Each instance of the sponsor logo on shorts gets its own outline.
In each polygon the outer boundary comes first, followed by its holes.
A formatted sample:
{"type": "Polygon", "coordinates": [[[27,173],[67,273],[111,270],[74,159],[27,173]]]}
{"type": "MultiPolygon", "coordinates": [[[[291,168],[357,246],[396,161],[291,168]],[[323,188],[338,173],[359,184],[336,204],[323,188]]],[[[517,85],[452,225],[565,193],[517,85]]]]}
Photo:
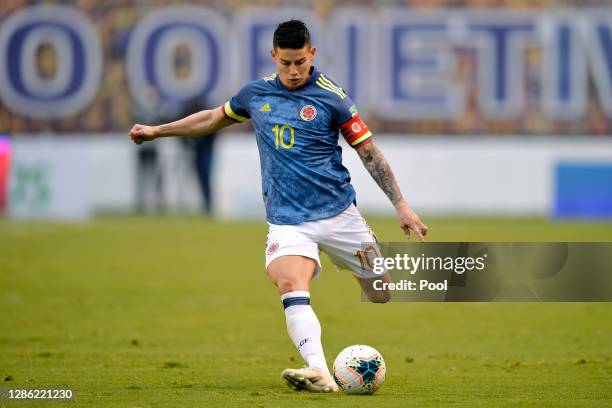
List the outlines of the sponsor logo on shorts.
{"type": "Polygon", "coordinates": [[[266,251],[268,255],[271,255],[278,250],[279,246],[279,244],[275,242],[275,243],[270,244],[267,249],[267,251],[266,251]]]}
{"type": "Polygon", "coordinates": [[[303,120],[307,121],[311,121],[315,119],[317,114],[317,112],[316,108],[312,105],[307,105],[302,108],[300,112],[300,116],[303,120]]]}

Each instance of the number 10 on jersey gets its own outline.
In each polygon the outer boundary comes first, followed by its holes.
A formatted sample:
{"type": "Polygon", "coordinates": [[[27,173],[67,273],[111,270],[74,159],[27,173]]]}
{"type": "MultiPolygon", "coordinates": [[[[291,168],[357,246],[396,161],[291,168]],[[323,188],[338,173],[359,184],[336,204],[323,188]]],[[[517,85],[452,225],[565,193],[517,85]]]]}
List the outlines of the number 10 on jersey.
{"type": "Polygon", "coordinates": [[[294,130],[291,126],[285,125],[280,126],[276,124],[272,129],[275,135],[275,145],[276,149],[282,148],[286,149],[290,149],[293,147],[295,140],[295,134],[294,130]],[[288,131],[289,135],[289,141],[288,144],[285,140],[285,131],[288,131]]]}

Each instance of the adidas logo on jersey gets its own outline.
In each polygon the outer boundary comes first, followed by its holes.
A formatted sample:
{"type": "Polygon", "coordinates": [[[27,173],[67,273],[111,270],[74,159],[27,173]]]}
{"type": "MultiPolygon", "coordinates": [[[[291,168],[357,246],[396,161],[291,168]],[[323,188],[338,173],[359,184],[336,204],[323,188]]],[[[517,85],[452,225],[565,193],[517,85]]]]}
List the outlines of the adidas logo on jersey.
{"type": "Polygon", "coordinates": [[[267,103],[263,105],[260,109],[261,112],[271,112],[271,108],[269,104],[267,103]]]}

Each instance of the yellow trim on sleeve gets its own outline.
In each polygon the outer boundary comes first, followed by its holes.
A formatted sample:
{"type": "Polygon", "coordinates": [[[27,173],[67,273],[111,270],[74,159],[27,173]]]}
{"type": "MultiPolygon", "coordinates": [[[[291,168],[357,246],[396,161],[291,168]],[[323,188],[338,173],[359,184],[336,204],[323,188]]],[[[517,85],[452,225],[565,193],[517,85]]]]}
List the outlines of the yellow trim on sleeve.
{"type": "Polygon", "coordinates": [[[370,137],[372,135],[370,131],[369,131],[361,137],[354,141],[351,145],[354,146],[364,141],[370,137]]]}
{"type": "Polygon", "coordinates": [[[317,79],[316,84],[320,87],[338,95],[341,99],[345,99],[345,95],[339,91],[327,85],[322,81],[319,79],[317,79]]]}
{"type": "Polygon", "coordinates": [[[242,122],[248,119],[248,118],[242,116],[235,113],[232,109],[229,101],[227,101],[224,106],[224,110],[227,115],[231,118],[238,121],[238,122],[242,122]]]}
{"type": "Polygon", "coordinates": [[[327,78],[326,79],[325,75],[321,73],[319,77],[319,78],[323,83],[327,84],[330,88],[334,89],[343,95],[344,98],[346,95],[342,89],[338,86],[336,85],[327,78]]]}

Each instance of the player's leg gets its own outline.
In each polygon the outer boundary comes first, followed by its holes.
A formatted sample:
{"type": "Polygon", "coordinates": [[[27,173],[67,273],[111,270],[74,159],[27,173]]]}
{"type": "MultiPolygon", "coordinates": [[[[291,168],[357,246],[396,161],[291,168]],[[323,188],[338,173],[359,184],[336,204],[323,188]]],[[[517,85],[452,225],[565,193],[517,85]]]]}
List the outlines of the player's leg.
{"type": "Polygon", "coordinates": [[[390,294],[388,290],[375,289],[381,286],[377,283],[375,286],[375,281],[381,281],[387,283],[391,281],[390,278],[389,273],[385,273],[379,276],[366,278],[367,277],[361,277],[354,275],[360,285],[362,292],[367,296],[368,300],[374,303],[387,303],[390,299],[390,294]]]}
{"type": "Polygon", "coordinates": [[[318,265],[315,260],[302,256],[288,255],[277,258],[268,265],[267,272],[272,281],[278,288],[285,314],[288,333],[295,346],[309,367],[316,367],[328,370],[321,343],[321,327],[319,321],[310,304],[310,294],[309,290],[310,282],[318,265]]]}
{"type": "Polygon", "coordinates": [[[316,392],[328,392],[337,391],[337,387],[330,374],[325,358],[321,342],[321,327],[319,321],[310,304],[310,281],[320,269],[318,254],[318,247],[297,231],[295,227],[288,226],[284,228],[271,230],[268,239],[267,262],[267,274],[278,289],[285,313],[288,334],[307,365],[304,369],[287,369],[283,371],[282,376],[292,388],[299,390],[303,389],[316,392]]]}
{"type": "Polygon", "coordinates": [[[282,297],[293,292],[309,292],[310,282],[318,266],[316,260],[305,256],[295,255],[286,255],[275,258],[268,266],[267,273],[273,283],[278,289],[279,293],[282,297]]]}
{"type": "Polygon", "coordinates": [[[386,289],[380,290],[375,288],[381,286],[375,281],[390,282],[390,277],[388,273],[375,273],[372,268],[373,258],[379,254],[375,236],[355,206],[351,205],[342,213],[324,221],[327,232],[323,240],[319,242],[321,249],[327,253],[332,261],[337,267],[350,270],[356,278],[364,295],[373,303],[384,303],[390,300],[390,292],[386,289]],[[364,243],[368,243],[367,247],[363,247],[364,243]]]}

